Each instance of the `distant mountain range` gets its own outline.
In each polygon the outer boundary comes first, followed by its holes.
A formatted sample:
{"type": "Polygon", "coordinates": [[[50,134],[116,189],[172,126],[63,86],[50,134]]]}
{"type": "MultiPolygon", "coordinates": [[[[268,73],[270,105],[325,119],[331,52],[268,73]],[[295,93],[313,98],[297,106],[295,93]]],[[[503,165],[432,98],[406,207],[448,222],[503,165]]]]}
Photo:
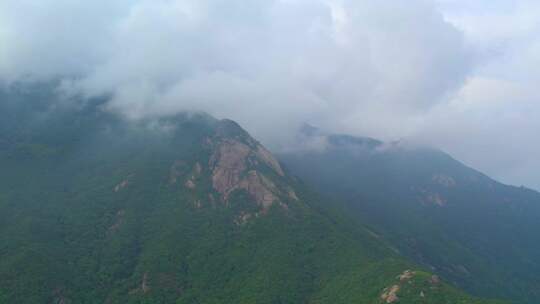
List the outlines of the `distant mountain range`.
{"type": "Polygon", "coordinates": [[[415,147],[398,143],[384,143],[374,139],[324,133],[311,126],[305,126],[298,137],[298,141],[307,145],[314,140],[324,147],[317,150],[306,150],[280,155],[280,160],[296,175],[303,179],[308,186],[318,190],[331,200],[340,202],[344,210],[355,215],[359,222],[370,226],[378,236],[393,245],[399,252],[467,291],[479,295],[511,299],[519,303],[538,303],[540,296],[540,193],[526,188],[504,185],[461,163],[445,153],[435,149],[415,147]]]}
{"type": "Polygon", "coordinates": [[[537,193],[499,184],[459,164],[440,152],[381,149],[380,142],[339,136],[329,136],[330,148],[316,154],[281,155],[286,167],[235,122],[216,119],[205,114],[183,114],[157,119],[127,121],[101,109],[105,100],[59,103],[53,90],[46,87],[0,91],[0,303],[385,303],[464,303],[503,303],[489,298],[504,297],[531,300],[535,292],[537,242],[521,248],[536,235],[530,229],[535,218],[537,193]],[[471,296],[463,288],[482,297],[471,296]],[[512,270],[517,276],[508,280],[512,270]]]}

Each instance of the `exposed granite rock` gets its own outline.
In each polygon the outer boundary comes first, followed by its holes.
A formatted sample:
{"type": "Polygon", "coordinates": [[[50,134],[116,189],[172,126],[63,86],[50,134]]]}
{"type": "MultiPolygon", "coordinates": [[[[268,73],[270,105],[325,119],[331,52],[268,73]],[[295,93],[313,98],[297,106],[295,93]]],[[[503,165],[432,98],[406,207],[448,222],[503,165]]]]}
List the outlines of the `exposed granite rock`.
{"type": "Polygon", "coordinates": [[[295,191],[291,188],[289,187],[287,190],[287,191],[289,198],[290,198],[297,201],[298,200],[299,200],[298,196],[297,196],[295,191]]]}
{"type": "Polygon", "coordinates": [[[442,206],[446,205],[447,202],[446,199],[439,194],[438,193],[434,193],[432,194],[428,194],[430,195],[426,196],[426,201],[428,202],[442,207],[442,206]]]}
{"type": "Polygon", "coordinates": [[[229,195],[236,187],[239,184],[242,177],[242,173],[247,169],[247,159],[250,152],[249,146],[240,142],[233,140],[224,140],[215,150],[209,161],[209,165],[212,170],[212,181],[214,189],[222,195],[226,201],[229,195]]]}
{"type": "Polygon", "coordinates": [[[456,182],[454,178],[453,177],[442,174],[435,174],[434,176],[433,174],[432,180],[438,184],[443,186],[446,187],[454,187],[456,184],[456,182]]]}
{"type": "Polygon", "coordinates": [[[114,192],[118,192],[123,189],[127,187],[129,185],[130,181],[129,181],[132,176],[133,175],[129,175],[129,176],[114,187],[114,192]]]}
{"type": "Polygon", "coordinates": [[[393,303],[398,301],[399,299],[397,295],[397,293],[400,289],[400,286],[398,285],[394,285],[389,288],[386,288],[381,296],[381,299],[387,303],[393,303]]]}
{"type": "Polygon", "coordinates": [[[429,278],[429,283],[433,284],[431,285],[437,285],[441,283],[440,278],[436,275],[432,275],[430,279],[429,278]]]}
{"type": "Polygon", "coordinates": [[[257,157],[281,176],[285,175],[279,163],[269,151],[262,146],[262,145],[258,144],[257,146],[256,153],[257,157]]]}
{"type": "Polygon", "coordinates": [[[250,218],[251,219],[254,216],[258,216],[258,214],[254,214],[256,215],[249,213],[245,213],[243,212],[239,215],[238,215],[234,221],[237,226],[240,226],[246,224],[250,218]]]}
{"type": "Polygon", "coordinates": [[[257,170],[258,165],[262,163],[267,166],[280,176],[284,176],[284,173],[276,159],[266,149],[256,142],[245,142],[232,138],[219,138],[211,141],[213,145],[213,153],[210,158],[209,165],[212,174],[211,178],[213,187],[217,192],[221,194],[223,201],[227,202],[231,193],[237,190],[245,190],[263,210],[264,212],[269,209],[272,204],[276,202],[283,206],[282,198],[287,197],[298,201],[295,191],[291,189],[281,190],[269,177],[257,170]]]}
{"type": "Polygon", "coordinates": [[[196,179],[197,179],[201,176],[202,168],[199,162],[196,162],[191,172],[191,174],[188,179],[185,183],[184,186],[190,189],[195,189],[196,187],[196,179]]]}
{"type": "Polygon", "coordinates": [[[107,232],[107,234],[111,234],[117,231],[124,222],[125,214],[125,210],[122,209],[117,212],[115,218],[115,222],[109,228],[107,232]]]}
{"type": "MultiPolygon", "coordinates": [[[[395,277],[400,281],[395,284],[391,286],[384,289],[380,297],[383,302],[388,303],[394,303],[399,301],[399,298],[397,294],[400,290],[406,283],[411,284],[412,280],[416,274],[416,272],[411,270],[406,270],[400,274],[395,277]]],[[[423,290],[419,296],[424,297],[423,290]]]]}
{"type": "Polygon", "coordinates": [[[441,194],[424,189],[420,189],[419,191],[420,193],[420,197],[421,201],[425,204],[432,205],[436,205],[440,207],[446,206],[447,202],[448,202],[446,198],[441,195],[441,194]]]}
{"type": "Polygon", "coordinates": [[[150,290],[150,288],[148,282],[148,272],[145,272],[142,277],[141,283],[140,283],[139,287],[136,288],[130,291],[129,292],[130,295],[141,293],[144,294],[148,293],[150,290]]]}
{"type": "Polygon", "coordinates": [[[144,273],[143,278],[141,284],[141,289],[143,293],[148,293],[146,292],[150,291],[150,287],[148,285],[148,273],[144,273]]]}
{"type": "Polygon", "coordinates": [[[247,193],[251,195],[260,206],[262,204],[263,210],[267,210],[275,201],[279,201],[279,198],[274,194],[278,192],[277,187],[267,178],[263,175],[256,171],[252,170],[248,172],[248,173],[246,178],[242,179],[238,185],[237,184],[237,189],[242,189],[247,191],[247,193]]]}
{"type": "Polygon", "coordinates": [[[411,279],[415,274],[415,272],[410,270],[405,270],[402,274],[397,277],[400,281],[405,281],[411,279]]]}
{"type": "Polygon", "coordinates": [[[190,189],[194,189],[196,186],[195,182],[191,179],[187,180],[185,183],[185,187],[186,187],[190,189]]]}

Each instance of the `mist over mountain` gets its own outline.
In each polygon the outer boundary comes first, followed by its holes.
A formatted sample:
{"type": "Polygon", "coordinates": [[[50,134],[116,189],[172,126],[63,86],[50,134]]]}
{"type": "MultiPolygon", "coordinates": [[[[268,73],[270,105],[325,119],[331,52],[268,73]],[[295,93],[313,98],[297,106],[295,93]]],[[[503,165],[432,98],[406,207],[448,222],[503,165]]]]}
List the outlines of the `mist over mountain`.
{"type": "Polygon", "coordinates": [[[107,109],[134,117],[146,117],[188,111],[204,111],[216,117],[235,119],[273,150],[286,149],[292,142],[291,131],[308,122],[335,133],[374,137],[387,141],[406,139],[443,149],[466,163],[508,183],[540,189],[538,170],[540,146],[534,138],[540,128],[536,84],[540,76],[538,54],[540,9],[536,0],[508,1],[418,0],[407,1],[335,0],[238,1],[206,0],[145,0],[93,1],[86,3],[6,0],[0,3],[0,83],[60,80],[59,90],[68,95],[80,95],[88,97],[111,96],[107,109]]]}
{"type": "Polygon", "coordinates": [[[398,142],[386,143],[374,139],[335,134],[327,134],[307,124],[298,135],[298,141],[308,148],[280,153],[280,159],[291,172],[301,178],[311,187],[325,194],[328,199],[340,202],[349,213],[355,215],[358,221],[369,225],[403,254],[434,271],[466,290],[475,294],[496,296],[515,300],[519,303],[535,303],[539,292],[537,285],[540,280],[540,247],[537,246],[540,236],[537,226],[540,221],[540,193],[527,188],[504,185],[477,171],[464,165],[442,151],[398,142]],[[320,149],[313,149],[313,142],[318,143],[320,149]]]}
{"type": "Polygon", "coordinates": [[[471,296],[399,254],[363,224],[354,221],[288,173],[270,152],[233,121],[216,119],[204,113],[180,114],[158,119],[130,121],[102,110],[103,100],[88,101],[78,106],[52,106],[51,96],[45,90],[13,93],[0,106],[5,119],[0,122],[0,241],[0,303],[351,303],[415,303],[427,301],[434,303],[502,303],[471,296]]]}
{"type": "Polygon", "coordinates": [[[116,1],[2,0],[0,8],[0,304],[9,303],[147,303],[208,304],[227,303],[496,304],[536,304],[540,295],[540,142],[536,140],[540,127],[537,84],[540,79],[540,3],[532,0],[396,0],[122,0],[116,1]]]}

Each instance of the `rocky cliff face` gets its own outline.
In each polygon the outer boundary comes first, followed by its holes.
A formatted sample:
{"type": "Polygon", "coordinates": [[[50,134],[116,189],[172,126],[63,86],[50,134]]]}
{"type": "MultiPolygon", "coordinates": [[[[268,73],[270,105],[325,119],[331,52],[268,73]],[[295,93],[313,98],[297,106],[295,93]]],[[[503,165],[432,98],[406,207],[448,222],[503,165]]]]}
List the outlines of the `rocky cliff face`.
{"type": "Polygon", "coordinates": [[[218,121],[213,133],[203,138],[203,145],[207,154],[198,159],[194,164],[181,160],[176,160],[170,168],[169,184],[182,186],[194,193],[203,192],[210,190],[210,194],[194,198],[194,204],[199,208],[205,205],[206,200],[211,205],[219,203],[229,206],[232,202],[236,194],[243,194],[248,203],[248,210],[241,210],[236,223],[243,223],[251,218],[266,214],[271,207],[276,206],[284,210],[288,209],[288,204],[299,200],[286,175],[276,158],[263,146],[255,140],[233,121],[227,120],[218,121]],[[203,185],[210,185],[210,189],[205,188],[204,191],[199,191],[203,185]]]}
{"type": "Polygon", "coordinates": [[[261,208],[261,212],[265,213],[272,205],[277,204],[285,208],[288,200],[298,200],[294,190],[288,186],[280,186],[276,180],[284,178],[285,174],[279,163],[269,151],[245,133],[233,121],[221,121],[214,137],[207,139],[207,143],[212,152],[208,164],[211,175],[211,180],[214,190],[219,193],[223,202],[227,203],[232,193],[236,191],[245,191],[253,202],[261,208]]]}

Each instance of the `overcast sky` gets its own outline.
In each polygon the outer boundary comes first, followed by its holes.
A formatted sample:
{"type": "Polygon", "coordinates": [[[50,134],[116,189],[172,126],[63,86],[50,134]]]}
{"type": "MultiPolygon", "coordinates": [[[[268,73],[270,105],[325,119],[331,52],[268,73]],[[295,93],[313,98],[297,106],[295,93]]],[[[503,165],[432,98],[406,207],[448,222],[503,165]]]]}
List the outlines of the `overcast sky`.
{"type": "Polygon", "coordinates": [[[165,114],[187,110],[202,110],[221,118],[233,118],[269,146],[278,149],[289,142],[294,129],[305,121],[329,131],[376,137],[385,140],[405,139],[439,147],[460,160],[504,182],[540,189],[540,106],[537,89],[540,78],[540,2],[536,0],[179,0],[103,0],[85,1],[63,0],[1,0],[0,5],[0,81],[4,83],[63,78],[62,91],[90,96],[108,93],[113,96],[108,109],[134,117],[165,114]]]}

